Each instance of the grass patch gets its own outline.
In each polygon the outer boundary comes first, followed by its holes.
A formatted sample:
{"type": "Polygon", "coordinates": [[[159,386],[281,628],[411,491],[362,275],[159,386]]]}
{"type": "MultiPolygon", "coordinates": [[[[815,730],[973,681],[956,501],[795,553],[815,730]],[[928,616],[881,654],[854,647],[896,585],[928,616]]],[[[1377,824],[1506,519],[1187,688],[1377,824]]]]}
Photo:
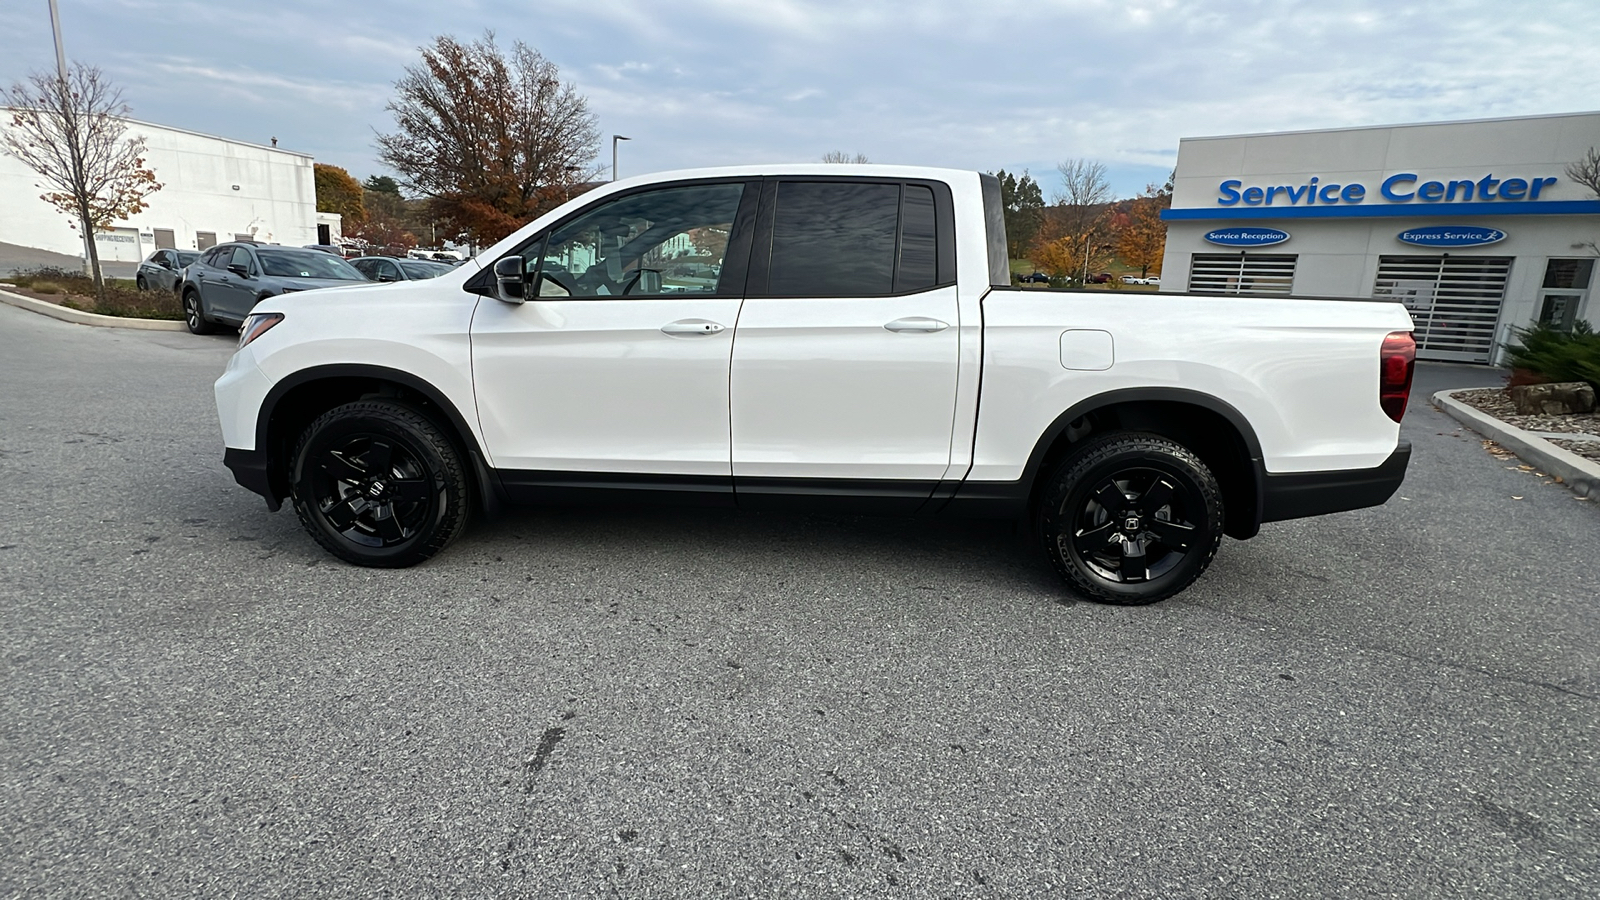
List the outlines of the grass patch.
{"type": "Polygon", "coordinates": [[[104,302],[98,300],[92,278],[81,273],[48,267],[14,272],[8,280],[18,287],[41,294],[61,296],[60,305],[75,309],[118,317],[182,320],[183,316],[180,302],[175,294],[162,291],[140,291],[132,279],[105,279],[106,293],[104,302]]]}

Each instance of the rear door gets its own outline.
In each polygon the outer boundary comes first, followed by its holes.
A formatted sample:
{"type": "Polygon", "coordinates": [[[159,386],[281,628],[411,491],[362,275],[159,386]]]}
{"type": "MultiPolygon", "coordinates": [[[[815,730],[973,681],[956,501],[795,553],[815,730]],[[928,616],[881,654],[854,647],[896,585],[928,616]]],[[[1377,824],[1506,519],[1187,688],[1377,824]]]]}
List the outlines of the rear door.
{"type": "Polygon", "coordinates": [[[887,511],[911,511],[922,505],[949,468],[957,385],[959,319],[955,281],[953,219],[949,189],[941,183],[874,179],[796,179],[771,179],[764,185],[761,218],[752,255],[750,285],[734,339],[730,393],[733,472],[740,506],[760,507],[809,498],[827,505],[832,498],[887,511]]]}

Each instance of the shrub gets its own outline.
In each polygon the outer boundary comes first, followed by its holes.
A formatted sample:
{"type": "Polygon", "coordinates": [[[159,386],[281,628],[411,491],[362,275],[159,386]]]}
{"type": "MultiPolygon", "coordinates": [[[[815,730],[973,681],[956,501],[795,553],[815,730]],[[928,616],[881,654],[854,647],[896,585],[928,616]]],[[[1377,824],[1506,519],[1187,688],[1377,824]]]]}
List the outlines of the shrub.
{"type": "Polygon", "coordinates": [[[181,304],[175,295],[162,291],[138,291],[134,282],[127,279],[105,279],[106,294],[104,302],[97,301],[93,279],[87,275],[54,267],[40,268],[15,272],[10,280],[18,286],[43,294],[64,294],[62,305],[106,315],[141,318],[183,319],[181,304]]]}
{"type": "Polygon", "coordinates": [[[24,285],[30,289],[38,293],[50,295],[56,294],[62,292],[62,287],[57,283],[46,281],[35,281],[28,285],[24,285]]]}
{"type": "Polygon", "coordinates": [[[1571,332],[1564,332],[1543,324],[1525,329],[1513,329],[1518,340],[1505,348],[1514,367],[1530,370],[1554,382],[1587,381],[1600,392],[1600,338],[1587,321],[1579,320],[1571,332]]]}

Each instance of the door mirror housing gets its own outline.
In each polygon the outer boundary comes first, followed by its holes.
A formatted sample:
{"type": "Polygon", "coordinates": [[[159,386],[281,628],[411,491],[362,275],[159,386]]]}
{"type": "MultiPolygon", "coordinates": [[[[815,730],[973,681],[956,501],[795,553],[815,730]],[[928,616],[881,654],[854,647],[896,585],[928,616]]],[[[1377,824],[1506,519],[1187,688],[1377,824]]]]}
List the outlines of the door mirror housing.
{"type": "Polygon", "coordinates": [[[227,267],[228,271],[245,278],[249,278],[249,271],[247,267],[241,264],[229,264],[227,267]]]}
{"type": "Polygon", "coordinates": [[[525,302],[525,283],[524,262],[521,256],[512,256],[497,260],[493,267],[497,288],[496,297],[506,303],[519,304],[525,302]]]}

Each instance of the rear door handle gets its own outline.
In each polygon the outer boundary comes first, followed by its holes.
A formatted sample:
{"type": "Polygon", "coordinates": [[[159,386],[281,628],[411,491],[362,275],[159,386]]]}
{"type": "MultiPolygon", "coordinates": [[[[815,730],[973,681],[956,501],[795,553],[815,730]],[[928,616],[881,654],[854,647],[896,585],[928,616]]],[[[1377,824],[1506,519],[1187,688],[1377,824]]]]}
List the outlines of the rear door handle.
{"type": "Polygon", "coordinates": [[[885,324],[884,329],[897,333],[910,332],[932,333],[942,331],[949,327],[948,323],[936,319],[924,317],[904,317],[885,324]]]}
{"type": "Polygon", "coordinates": [[[724,326],[718,323],[702,319],[685,319],[669,323],[661,327],[660,331],[668,335],[681,336],[707,336],[717,334],[725,330],[724,326]]]}

